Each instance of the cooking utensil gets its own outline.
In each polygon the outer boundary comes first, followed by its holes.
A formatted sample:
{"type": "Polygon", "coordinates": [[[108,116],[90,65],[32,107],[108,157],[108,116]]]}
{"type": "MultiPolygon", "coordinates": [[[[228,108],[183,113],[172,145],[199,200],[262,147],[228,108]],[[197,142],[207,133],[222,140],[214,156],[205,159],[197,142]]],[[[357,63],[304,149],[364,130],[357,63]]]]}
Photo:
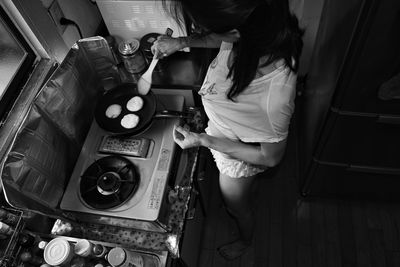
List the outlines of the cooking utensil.
{"type": "Polygon", "coordinates": [[[183,112],[166,110],[157,111],[157,102],[155,94],[151,91],[145,95],[139,95],[136,84],[132,83],[123,83],[109,90],[102,96],[100,98],[96,105],[95,112],[95,120],[101,128],[111,133],[118,134],[125,134],[134,135],[139,133],[146,129],[151,123],[154,118],[187,118],[191,115],[183,112]],[[130,129],[124,128],[121,124],[121,119],[128,114],[135,114],[139,117],[139,121],[136,127],[130,129]],[[134,96],[138,96],[142,98],[144,102],[143,106],[139,111],[133,112],[128,110],[126,106],[127,102],[134,96]],[[122,110],[118,117],[114,118],[108,118],[106,115],[107,108],[113,104],[117,104],[121,106],[122,110]]]}
{"type": "MultiPolygon", "coordinates": [[[[152,81],[152,75],[153,71],[159,60],[160,59],[156,58],[156,55],[154,55],[148,69],[143,74],[138,81],[137,85],[139,94],[142,95],[146,95],[149,91],[151,87],[152,81]]],[[[172,29],[168,28],[167,29],[165,33],[166,35],[171,36],[173,32],[172,29]]]]}
{"type": "Polygon", "coordinates": [[[159,60],[158,58],[153,57],[153,58],[149,67],[146,71],[140,78],[137,84],[138,88],[138,91],[140,95],[146,95],[149,91],[151,87],[152,81],[152,74],[155,67],[159,60]]]}

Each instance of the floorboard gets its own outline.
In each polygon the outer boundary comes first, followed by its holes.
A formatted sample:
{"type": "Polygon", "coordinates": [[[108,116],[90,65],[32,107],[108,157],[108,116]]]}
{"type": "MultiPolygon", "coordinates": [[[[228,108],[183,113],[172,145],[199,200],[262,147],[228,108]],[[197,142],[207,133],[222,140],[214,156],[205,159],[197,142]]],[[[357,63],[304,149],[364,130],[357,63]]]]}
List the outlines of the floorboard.
{"type": "Polygon", "coordinates": [[[207,215],[204,221],[204,225],[202,245],[199,249],[200,256],[198,266],[203,267],[361,267],[400,267],[400,203],[376,202],[363,200],[327,199],[308,199],[299,197],[293,143],[289,143],[285,158],[277,169],[260,176],[256,182],[254,196],[254,208],[256,212],[255,233],[253,241],[253,250],[232,261],[227,261],[219,255],[216,248],[235,239],[238,234],[234,222],[224,209],[218,186],[218,172],[212,159],[207,159],[207,178],[212,179],[207,215]]]}

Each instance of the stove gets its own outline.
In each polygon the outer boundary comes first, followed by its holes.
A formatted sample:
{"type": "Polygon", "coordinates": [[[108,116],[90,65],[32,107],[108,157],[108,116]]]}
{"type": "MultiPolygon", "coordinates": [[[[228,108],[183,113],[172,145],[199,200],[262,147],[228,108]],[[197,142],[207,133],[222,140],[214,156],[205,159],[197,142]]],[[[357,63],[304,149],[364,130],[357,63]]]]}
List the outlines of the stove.
{"type": "MultiPolygon", "coordinates": [[[[80,220],[96,223],[107,224],[150,231],[163,232],[167,231],[166,221],[168,213],[168,204],[166,194],[168,181],[172,172],[176,150],[176,145],[173,139],[173,126],[180,123],[180,118],[153,118],[151,125],[141,133],[133,136],[126,136],[112,135],[99,127],[94,119],[89,131],[59,207],[70,213],[80,220]]],[[[184,105],[184,97],[180,95],[168,95],[156,94],[158,110],[170,110],[183,111],[184,105]]]]}

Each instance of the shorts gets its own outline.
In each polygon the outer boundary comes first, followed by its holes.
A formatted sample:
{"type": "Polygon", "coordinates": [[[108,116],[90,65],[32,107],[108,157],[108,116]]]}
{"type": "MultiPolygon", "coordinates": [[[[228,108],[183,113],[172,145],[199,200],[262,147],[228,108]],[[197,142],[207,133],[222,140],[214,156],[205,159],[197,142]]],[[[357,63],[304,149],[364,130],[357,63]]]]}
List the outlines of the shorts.
{"type": "MultiPolygon", "coordinates": [[[[263,167],[251,164],[237,159],[231,158],[227,155],[218,151],[211,149],[209,149],[213,156],[215,162],[219,171],[223,174],[228,176],[232,178],[241,178],[253,176],[257,174],[265,171],[268,167],[263,167]]],[[[206,128],[205,131],[207,134],[212,135],[209,128],[206,128]]]]}

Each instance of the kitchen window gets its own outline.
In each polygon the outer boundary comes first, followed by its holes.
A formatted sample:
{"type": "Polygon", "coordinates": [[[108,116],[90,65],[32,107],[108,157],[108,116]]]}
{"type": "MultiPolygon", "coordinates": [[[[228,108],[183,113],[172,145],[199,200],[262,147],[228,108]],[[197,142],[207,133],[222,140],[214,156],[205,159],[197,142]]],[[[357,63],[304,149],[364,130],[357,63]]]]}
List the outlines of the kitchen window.
{"type": "Polygon", "coordinates": [[[14,102],[18,96],[23,86],[27,80],[35,62],[36,56],[22,35],[12,22],[12,21],[3,8],[0,5],[0,126],[1,126],[14,102]]]}

